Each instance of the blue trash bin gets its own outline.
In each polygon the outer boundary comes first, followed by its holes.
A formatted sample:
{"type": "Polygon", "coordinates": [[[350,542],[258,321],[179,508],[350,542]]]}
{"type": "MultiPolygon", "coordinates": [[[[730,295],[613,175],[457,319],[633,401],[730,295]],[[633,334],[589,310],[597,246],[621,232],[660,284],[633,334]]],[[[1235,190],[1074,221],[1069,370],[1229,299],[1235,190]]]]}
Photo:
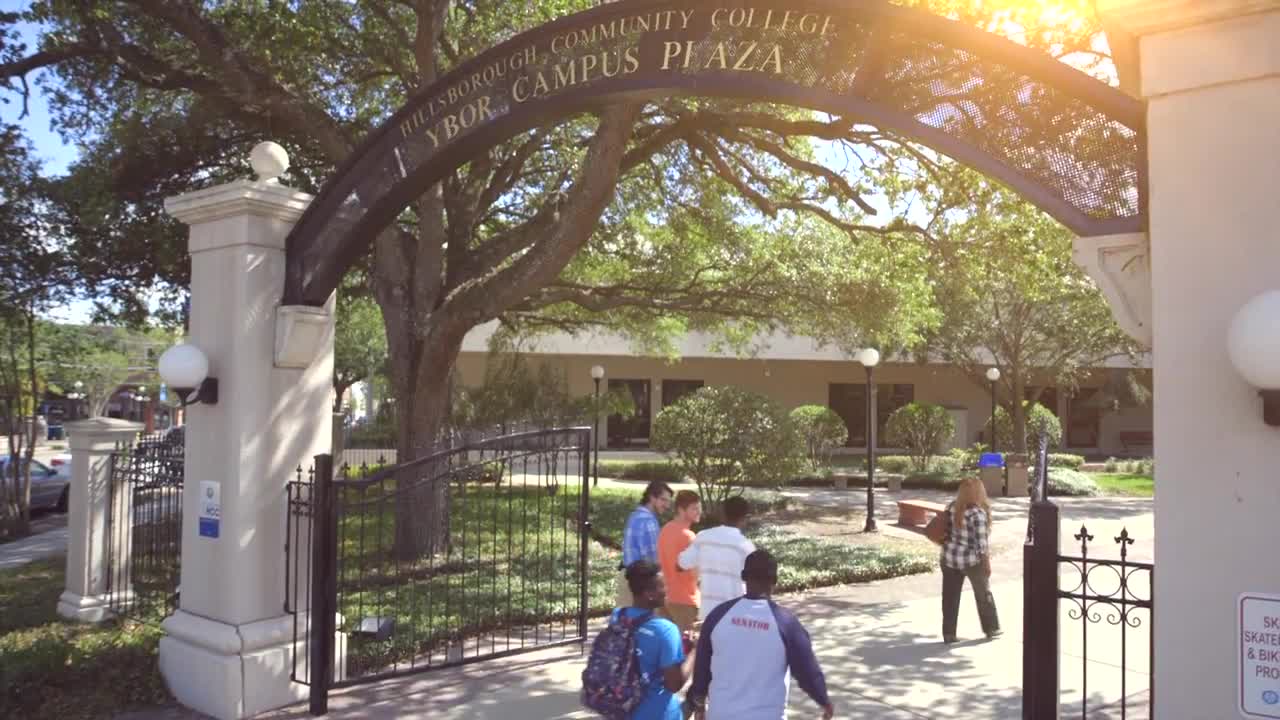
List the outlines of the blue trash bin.
{"type": "Polygon", "coordinates": [[[60,441],[64,439],[64,427],[61,425],[49,425],[47,433],[47,439],[50,441],[60,441]]]}
{"type": "Polygon", "coordinates": [[[1004,456],[1000,453],[984,453],[979,457],[978,468],[985,468],[991,467],[995,468],[1004,468],[1004,456]]]}

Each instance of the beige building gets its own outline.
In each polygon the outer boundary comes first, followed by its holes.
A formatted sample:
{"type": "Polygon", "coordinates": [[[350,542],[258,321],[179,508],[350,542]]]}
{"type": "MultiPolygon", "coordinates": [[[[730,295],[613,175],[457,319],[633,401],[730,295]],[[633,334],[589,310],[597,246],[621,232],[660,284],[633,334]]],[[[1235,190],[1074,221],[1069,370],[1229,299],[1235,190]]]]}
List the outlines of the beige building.
{"type": "MultiPolygon", "coordinates": [[[[866,447],[866,381],[864,368],[834,347],[821,347],[810,338],[777,335],[768,339],[754,356],[746,358],[713,348],[709,337],[693,334],[682,340],[679,360],[635,355],[628,342],[617,335],[548,335],[529,342],[522,349],[535,359],[565,372],[571,395],[593,393],[591,366],[599,364],[607,371],[600,389],[630,392],[638,411],[631,419],[609,418],[599,434],[610,449],[647,448],[652,418],[666,406],[704,385],[731,385],[763,394],[790,408],[811,403],[831,407],[841,415],[849,429],[849,452],[866,447]]],[[[1056,413],[1063,423],[1065,450],[1092,457],[1151,455],[1152,409],[1131,399],[1124,378],[1132,366],[1120,360],[1091,371],[1074,393],[1049,386],[1042,391],[1040,402],[1056,413]]],[[[941,405],[952,413],[957,431],[949,447],[964,447],[981,440],[991,414],[990,386],[976,384],[956,367],[941,363],[896,362],[889,357],[876,368],[878,438],[882,438],[885,421],[894,410],[912,401],[941,405]]],[[[477,329],[466,338],[458,363],[461,382],[469,387],[483,383],[491,325],[477,329]]],[[[1149,365],[1136,369],[1149,388],[1149,365]]],[[[880,441],[877,446],[890,452],[896,449],[880,441]]]]}

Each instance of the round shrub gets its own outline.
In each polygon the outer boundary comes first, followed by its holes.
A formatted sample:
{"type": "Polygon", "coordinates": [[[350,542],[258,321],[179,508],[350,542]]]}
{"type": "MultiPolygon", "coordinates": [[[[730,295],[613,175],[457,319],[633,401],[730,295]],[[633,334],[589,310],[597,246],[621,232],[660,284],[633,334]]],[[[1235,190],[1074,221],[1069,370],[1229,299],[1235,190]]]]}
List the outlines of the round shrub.
{"type": "Polygon", "coordinates": [[[803,441],[811,469],[816,470],[829,465],[834,448],[845,445],[848,438],[848,430],[842,418],[830,408],[818,405],[805,405],[793,409],[790,414],[790,420],[803,441]]]}
{"type": "Polygon", "coordinates": [[[954,435],[955,430],[954,419],[942,406],[912,402],[894,411],[890,416],[886,425],[887,440],[890,444],[906,448],[913,462],[913,469],[917,472],[928,472],[930,461],[944,443],[954,435]]]}
{"type": "MultiPolygon", "coordinates": [[[[1026,420],[1025,437],[1027,453],[1035,453],[1038,446],[1039,437],[1042,433],[1047,434],[1050,448],[1059,446],[1062,439],[1062,428],[1059,419],[1050,411],[1039,403],[1024,403],[1026,420]]],[[[999,407],[996,413],[996,434],[1001,448],[1006,452],[1016,447],[1011,419],[1005,408],[999,407]]]]}

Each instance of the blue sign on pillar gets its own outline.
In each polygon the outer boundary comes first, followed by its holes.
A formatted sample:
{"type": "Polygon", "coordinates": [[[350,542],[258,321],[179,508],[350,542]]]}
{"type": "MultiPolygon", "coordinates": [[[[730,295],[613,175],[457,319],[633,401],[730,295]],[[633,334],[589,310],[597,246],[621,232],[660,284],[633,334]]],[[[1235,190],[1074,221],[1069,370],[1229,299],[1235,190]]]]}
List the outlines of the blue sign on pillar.
{"type": "Polygon", "coordinates": [[[220,533],[220,483],[212,481],[201,481],[200,485],[199,526],[199,533],[200,537],[218,538],[220,533]]]}

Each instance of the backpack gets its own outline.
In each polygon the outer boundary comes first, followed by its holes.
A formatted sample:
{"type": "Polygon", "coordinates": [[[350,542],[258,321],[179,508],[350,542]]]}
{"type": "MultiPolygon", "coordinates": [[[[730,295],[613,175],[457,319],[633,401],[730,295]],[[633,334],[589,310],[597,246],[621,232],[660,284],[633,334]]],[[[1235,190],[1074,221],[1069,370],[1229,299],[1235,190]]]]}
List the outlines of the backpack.
{"type": "Polygon", "coordinates": [[[654,616],[651,612],[631,618],[620,610],[617,615],[595,639],[582,677],[583,685],[581,697],[584,706],[611,720],[625,720],[644,699],[648,691],[648,684],[640,670],[636,653],[636,631],[654,616]]]}

